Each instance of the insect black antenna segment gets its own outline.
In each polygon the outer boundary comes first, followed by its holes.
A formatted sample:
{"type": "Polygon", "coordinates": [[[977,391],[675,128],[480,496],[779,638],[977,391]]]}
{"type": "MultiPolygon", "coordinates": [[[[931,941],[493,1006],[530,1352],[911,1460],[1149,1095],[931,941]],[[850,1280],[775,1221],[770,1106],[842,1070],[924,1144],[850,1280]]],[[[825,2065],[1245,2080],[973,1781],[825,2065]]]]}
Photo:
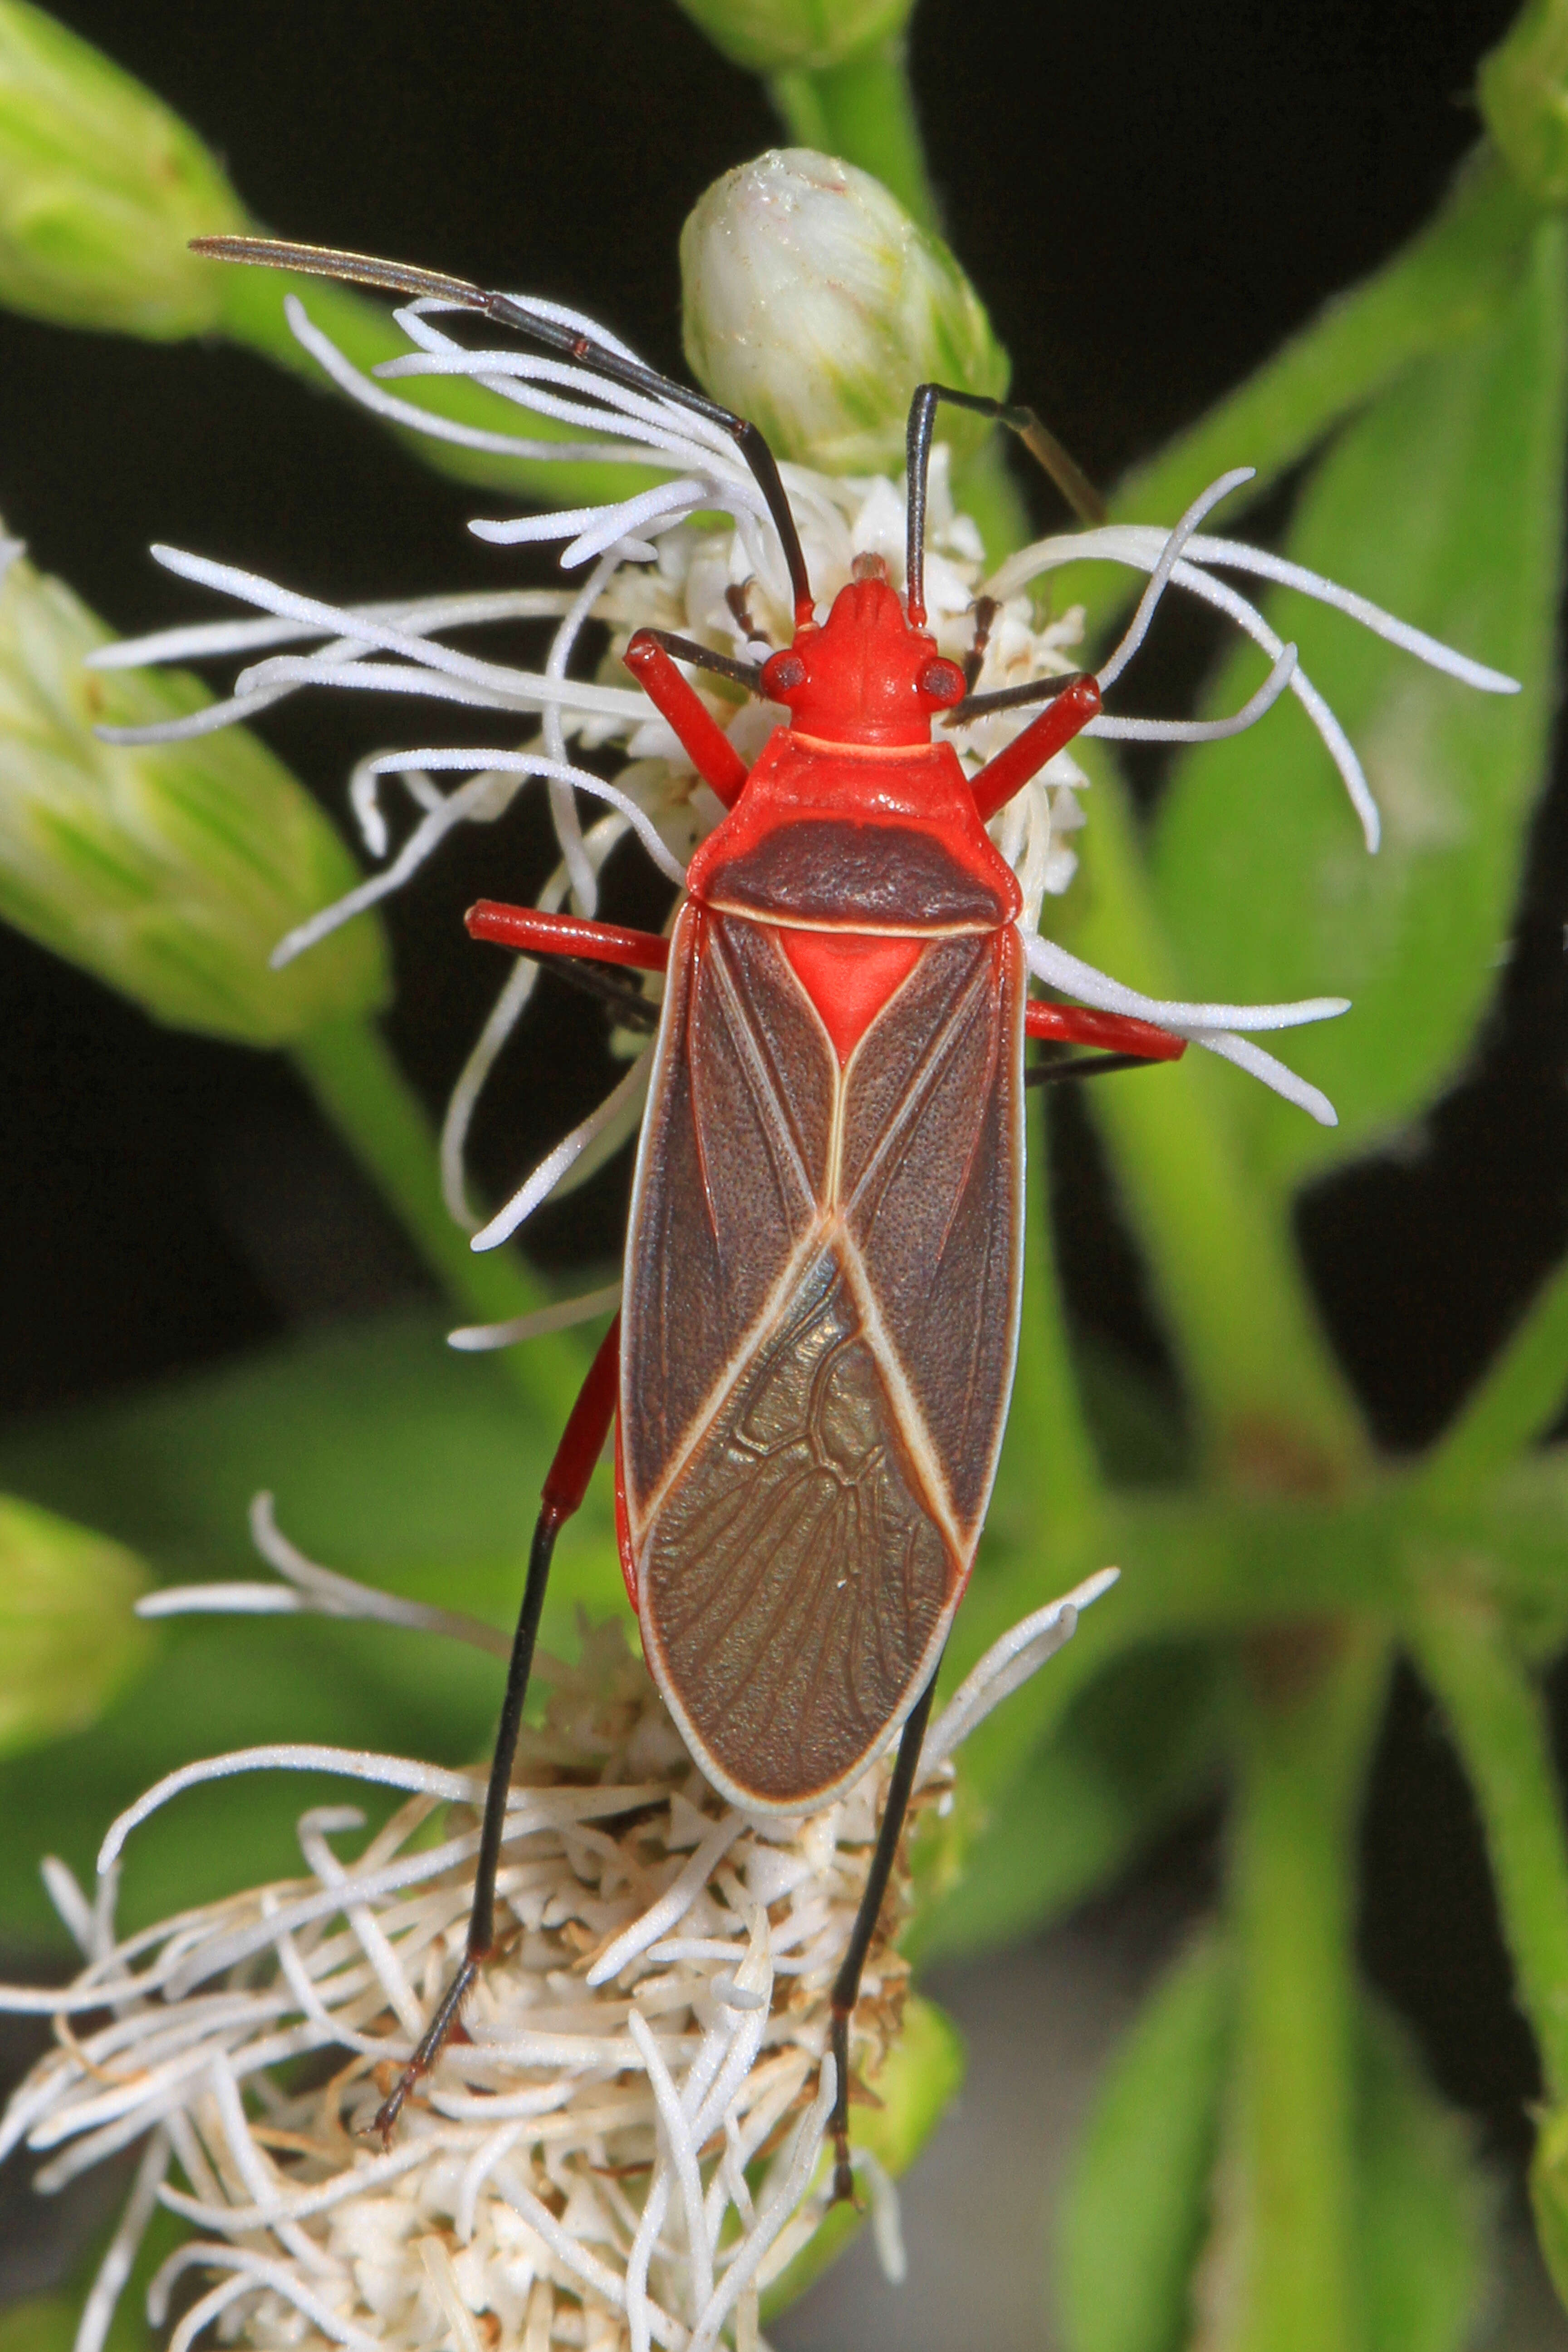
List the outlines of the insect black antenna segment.
{"type": "Polygon", "coordinates": [[[936,407],[943,401],[1004,425],[1018,437],[1062,492],[1079,518],[1094,524],[1107,520],[1105,504],[1070,455],[1027,406],[1009,404],[933,383],[924,383],[916,387],[910,410],[906,440],[907,489],[907,605],[910,621],[918,627],[924,625],[923,562],[928,475],[936,407]]]}
{"type": "Polygon", "coordinates": [[[761,491],[780,539],[789,573],[797,627],[813,617],[814,601],[800,539],[773,455],[758,425],[709,398],[607,347],[578,328],[543,316],[504,293],[486,290],[470,281],[346,251],[268,238],[222,236],[192,239],[192,249],[215,259],[272,267],[367,286],[378,290],[438,301],[477,312],[637,393],[673,402],[730,433],[761,491]]]}
{"type": "Polygon", "coordinates": [[[674,658],[724,677],[766,699],[761,666],[741,662],[675,633],[656,628],[644,628],[639,634],[658,644],[674,658]]]}
{"type": "Polygon", "coordinates": [[[1066,674],[1043,677],[1012,687],[978,695],[969,694],[944,714],[943,724],[952,729],[995,711],[1054,700],[1064,692],[1085,682],[1089,673],[1076,671],[1066,674]]]}

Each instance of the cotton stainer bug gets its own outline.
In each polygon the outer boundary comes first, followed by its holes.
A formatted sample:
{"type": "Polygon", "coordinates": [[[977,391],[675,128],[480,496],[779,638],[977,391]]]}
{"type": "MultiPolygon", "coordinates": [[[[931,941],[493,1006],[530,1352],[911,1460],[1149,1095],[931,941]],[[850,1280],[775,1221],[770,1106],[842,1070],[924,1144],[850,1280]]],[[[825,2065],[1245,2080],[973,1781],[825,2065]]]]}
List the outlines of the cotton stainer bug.
{"type": "Polygon", "coordinates": [[[544,1484],[490,1775],[465,1957],[413,2058],[375,2120],[384,2137],[452,2032],[474,1979],[495,1946],[495,1894],[506,1800],[552,1551],[615,1425],[617,1533],[649,1667],[700,1769],[739,1807],[788,1816],[831,1801],[900,1734],[899,1750],[863,1900],[833,1994],[837,2195],[848,2197],[848,2024],[901,1832],[942,1649],[973,1560],[1002,1440],[1017,1340],[1022,1273],[1026,1036],[1110,1049],[1026,1075],[1044,1077],[1180,1057],[1184,1041],[1137,1019],[1026,1000],[1019,884],[987,836],[985,824],[1100,711],[1096,680],[1079,675],[981,697],[925,630],[923,518],[934,411],[945,400],[1011,426],[1080,507],[1093,493],[1029,411],[928,383],[916,389],[909,419],[907,593],[900,599],[879,558],[865,558],[819,624],[801,544],[775,461],[757,426],[580,331],[463,281],[344,254],[259,240],[209,239],[200,251],[343,278],[484,313],[630,389],[676,402],[732,433],[776,525],[793,587],[794,640],[754,667],[655,630],[637,632],[624,658],[727,813],[693,858],[672,940],[572,916],[481,902],[468,917],[470,932],[521,953],[668,972],[627,1229],[623,1309],[597,1351],[544,1484]],[[721,672],[789,712],[750,770],[671,658],[721,672]],[[931,724],[1031,700],[1047,707],[972,779],[931,724]]]}

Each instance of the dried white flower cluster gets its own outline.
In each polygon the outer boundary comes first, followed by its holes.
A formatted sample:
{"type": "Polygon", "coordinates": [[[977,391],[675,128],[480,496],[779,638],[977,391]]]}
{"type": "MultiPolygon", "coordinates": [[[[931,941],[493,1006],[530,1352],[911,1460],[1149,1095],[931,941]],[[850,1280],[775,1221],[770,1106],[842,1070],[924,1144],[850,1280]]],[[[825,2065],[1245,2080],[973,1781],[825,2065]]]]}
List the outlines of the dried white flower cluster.
{"type": "MultiPolygon", "coordinates": [[[[364,2134],[440,1993],[468,1917],[483,1780],[390,1757],[307,1747],[245,1751],[172,1774],[117,1823],[105,1842],[95,1903],[57,1862],[45,1874],[89,1964],[58,1993],[0,1988],[0,2007],[54,2016],[58,2043],[16,2095],[0,2132],[0,2154],[23,2142],[47,2158],[37,2184],[47,2191],[145,2138],[136,2185],[84,2311],[76,2352],[98,2352],[151,2215],[160,2202],[189,2220],[194,2232],[153,2280],[149,2310],[180,2352],[214,2321],[222,2341],[252,2346],[472,2352],[758,2346],[759,2295],[812,2236],[828,2207],[830,2168],[819,2159],[834,2090],[828,1999],[864,1884],[892,1758],[881,1759],[842,1801],[802,1821],[748,1818],[701,1779],[643,1666],[614,1624],[585,1635],[579,1664],[539,1658],[551,1692],[542,1727],[524,1730],[499,1884],[505,1943],[388,2150],[364,2134]],[[114,1888],[124,1839],[149,1811],[199,1779],[271,1767],[331,1771],[411,1793],[350,1860],[332,1843],[364,1827],[356,1807],[315,1808],[298,1825],[305,1875],[195,1909],[120,1943],[113,1938],[114,1888]]],[[[1113,1580],[1108,1570],[1019,1626],[988,1654],[929,1733],[916,1808],[944,1803],[957,1740],[1072,1633],[1078,1612],[1113,1580]]],[[[187,1608],[327,1608],[496,1642],[490,1631],[399,1602],[313,1567],[278,1537],[263,1507],[257,1532],[289,1584],[198,1588],[153,1595],[149,1614],[187,1608]]],[[[905,1909],[901,1871],[870,1954],[851,2048],[856,2073],[874,2084],[900,2027],[908,1970],[890,1947],[905,1909]]],[[[900,2266],[895,2193],[868,2150],[856,2153],[886,2264],[900,2266]]]]}

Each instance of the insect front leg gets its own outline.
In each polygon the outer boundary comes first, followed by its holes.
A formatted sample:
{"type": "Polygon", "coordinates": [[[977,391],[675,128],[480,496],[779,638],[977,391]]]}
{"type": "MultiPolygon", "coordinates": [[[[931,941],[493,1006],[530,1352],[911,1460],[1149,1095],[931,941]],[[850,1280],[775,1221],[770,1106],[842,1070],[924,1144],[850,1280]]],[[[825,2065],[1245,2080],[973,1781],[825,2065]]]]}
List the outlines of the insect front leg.
{"type": "Polygon", "coordinates": [[[614,1417],[619,1359],[619,1316],[600,1343],[545,1479],[489,1773],[465,1955],[412,2057],[372,2126],[388,2146],[402,2109],[417,2082],[431,2070],[457,2025],[463,2004],[495,1945],[495,1894],[508,1795],[553,1549],[561,1528],[580,1507],[614,1417]]]}
{"type": "Polygon", "coordinates": [[[855,2200],[848,2140],[849,2068],[847,2038],[866,1960],[877,1927],[901,1836],[935,1688],[940,1662],[904,1725],[872,1861],[845,1957],[833,1987],[831,1998],[831,2043],[837,2075],[835,2101],[829,2126],[835,2144],[834,2202],[855,2200]]]}
{"type": "Polygon", "coordinates": [[[641,629],[633,635],[622,659],[677,735],[701,777],[728,810],[735,804],[748,775],[747,765],[652,632],[641,629]]]}

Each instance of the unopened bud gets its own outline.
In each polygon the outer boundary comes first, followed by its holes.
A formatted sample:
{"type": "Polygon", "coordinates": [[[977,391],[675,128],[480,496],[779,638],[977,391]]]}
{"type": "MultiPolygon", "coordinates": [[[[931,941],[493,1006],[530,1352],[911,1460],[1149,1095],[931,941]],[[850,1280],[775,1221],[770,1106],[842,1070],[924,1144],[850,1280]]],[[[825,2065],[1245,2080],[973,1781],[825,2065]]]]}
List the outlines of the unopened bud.
{"type": "Polygon", "coordinates": [[[1478,75],[1478,95],[1484,121],[1514,173],[1539,204],[1558,207],[1568,202],[1568,0],[1531,0],[1499,46],[1482,59],[1478,75]]]}
{"type": "Polygon", "coordinates": [[[258,1045],[285,1044],[328,1021],[371,1011],[386,992],[385,945],[375,922],[361,918],[278,973],[268,960],[279,939],[358,879],[347,852],[304,789],[258,740],[236,727],[174,745],[131,748],[100,740],[95,726],[148,726],[184,716],[208,699],[200,683],[182,673],[87,670],[83,661],[110,634],[64,584],[36,572],[15,546],[0,542],[0,916],[72,962],[83,966],[167,1024],[258,1045]]]}
{"type": "Polygon", "coordinates": [[[26,0],[0,0],[0,301],[55,322],[170,339],[207,331],[216,323],[222,277],[187,249],[192,236],[246,228],[246,216],[217,165],[193,132],[138,81],[26,0]]]}
{"type": "Polygon", "coordinates": [[[150,1651],[150,1636],[133,1615],[134,1601],[151,1580],[139,1562],[118,1544],[28,1503],[0,1496],[0,1756],[80,1728],[94,1719],[150,1651]]]}
{"type": "Polygon", "coordinates": [[[722,54],[745,69],[768,74],[793,69],[826,71],[903,30],[913,0],[679,0],[679,4],[722,54]]]}
{"type": "MultiPolygon", "coordinates": [[[[803,149],[773,151],[725,175],[702,196],[681,233],[685,350],[693,371],[712,396],[758,423],[777,455],[837,474],[901,469],[907,412],[915,385],[929,379],[994,398],[1005,391],[1009,364],[973,289],[943,244],[919,226],[878,181],[858,168],[803,149]]],[[[987,430],[979,419],[944,408],[940,430],[962,452],[987,430]]]]}

